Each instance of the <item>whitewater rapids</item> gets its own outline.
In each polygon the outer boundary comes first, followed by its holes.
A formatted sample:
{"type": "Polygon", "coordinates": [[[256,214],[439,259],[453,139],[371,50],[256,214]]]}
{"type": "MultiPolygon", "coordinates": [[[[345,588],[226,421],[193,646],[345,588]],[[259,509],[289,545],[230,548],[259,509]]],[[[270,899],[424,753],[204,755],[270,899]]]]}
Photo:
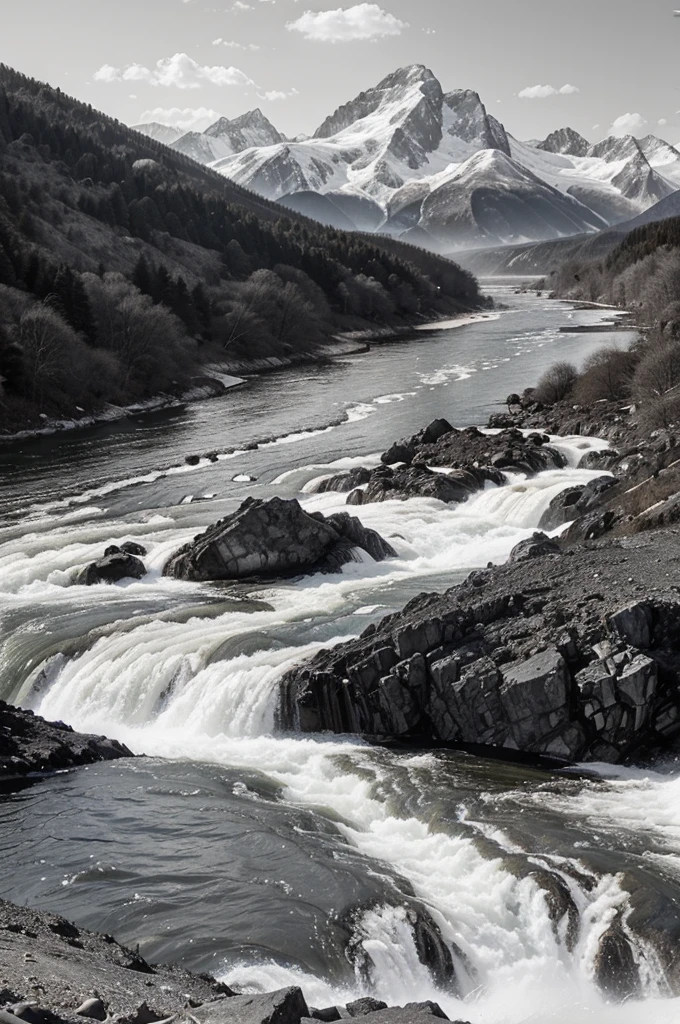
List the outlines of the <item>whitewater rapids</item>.
{"type": "MultiPolygon", "coordinates": [[[[461,581],[471,569],[505,561],[512,547],[533,532],[554,496],[599,474],[577,469],[584,451],[602,444],[585,438],[552,439],[567,455],[568,469],[488,487],[460,507],[423,499],[363,506],[351,511],[389,540],[400,557],[377,564],[366,558],[336,574],[269,586],[214,587],[165,579],[160,571],[171,553],[242,500],[246,476],[256,496],[298,497],[309,511],[344,510],[344,495],[317,494],[318,480],[355,465],[376,465],[376,451],[448,409],[460,425],[481,420],[508,391],[520,390],[552,360],[549,349],[559,343],[561,357],[579,361],[607,337],[560,335],[561,309],[509,293],[523,308],[418,345],[372,354],[375,384],[357,362],[290,379],[291,409],[276,403],[277,387],[265,379],[231,396],[227,426],[220,403],[195,407],[193,427],[159,418],[154,427],[135,423],[92,440],[55,439],[47,450],[57,469],[50,474],[32,448],[8,462],[6,518],[0,528],[0,695],[81,729],[113,735],[147,757],[54,777],[0,805],[0,855],[16,899],[59,910],[189,964],[206,964],[235,986],[257,990],[301,983],[311,1004],[320,1006],[371,993],[392,1004],[435,997],[452,1017],[478,1024],[677,1024],[680,1014],[654,950],[628,926],[629,880],[636,871],[653,890],[680,899],[680,822],[678,773],[603,771],[600,779],[542,773],[440,752],[409,754],[371,748],[353,739],[275,734],[278,681],[285,670],[319,649],[357,634],[423,590],[442,590],[461,581]],[[600,936],[620,919],[640,973],[642,1000],[610,1005],[593,981],[600,936]],[[109,545],[129,539],[148,547],[147,577],[103,589],[73,586],[74,575],[109,545]],[[416,902],[428,913],[453,953],[459,989],[440,984],[419,959],[407,907],[416,902]],[[558,879],[578,913],[580,933],[572,947],[564,920],[556,927],[536,872],[558,879]],[[361,971],[323,933],[335,910],[354,906],[351,941],[370,967],[361,971]],[[184,456],[224,448],[216,464],[185,465],[184,456]],[[246,445],[263,437],[263,418],[274,438],[249,451],[246,445]],[[201,945],[218,957],[192,961],[192,950],[201,945]],[[236,838],[223,848],[225,821],[236,838]]],[[[577,311],[578,322],[594,322],[597,314],[577,311]]]]}

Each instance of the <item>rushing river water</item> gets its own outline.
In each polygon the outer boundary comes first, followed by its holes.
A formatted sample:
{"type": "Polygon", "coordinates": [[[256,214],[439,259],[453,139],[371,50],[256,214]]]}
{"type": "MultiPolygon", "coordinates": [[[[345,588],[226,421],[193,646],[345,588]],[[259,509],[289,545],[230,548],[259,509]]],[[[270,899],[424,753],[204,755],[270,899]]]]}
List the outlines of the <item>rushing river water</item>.
{"type": "Polygon", "coordinates": [[[283,671],[320,647],[353,636],[424,589],[444,589],[489,560],[499,562],[536,527],[551,498],[564,487],[594,475],[577,467],[583,451],[599,442],[581,438],[560,440],[571,468],[485,490],[460,507],[422,499],[360,507],[356,514],[391,541],[400,558],[351,564],[342,573],[263,587],[187,584],[160,576],[168,555],[247,496],[297,496],[309,510],[339,511],[345,496],[315,493],[315,481],[346,466],[371,463],[389,443],[444,415],[457,426],[484,422],[509,393],[534,382],[555,358],[580,362],[596,348],[627,335],[559,333],[559,326],[595,323],[602,317],[495,287],[512,309],[465,327],[390,345],[328,365],[260,378],[220,399],[102,427],[18,443],[0,450],[0,695],[86,730],[110,734],[149,756],[55,776],[0,802],[1,896],[61,913],[136,945],[150,959],[177,960],[246,988],[267,989],[299,982],[315,1006],[370,992],[393,1003],[436,997],[451,1015],[479,1024],[679,1021],[680,1010],[657,958],[654,937],[680,938],[680,782],[671,771],[585,775],[547,772],[446,752],[393,752],[347,740],[274,735],[277,681],[283,671]],[[609,1004],[592,979],[600,939],[614,923],[629,943],[644,1003],[609,1004]],[[73,587],[74,572],[125,538],[147,546],[148,577],[110,587],[73,587]],[[185,455],[220,452],[219,460],[188,467],[185,455]]]}

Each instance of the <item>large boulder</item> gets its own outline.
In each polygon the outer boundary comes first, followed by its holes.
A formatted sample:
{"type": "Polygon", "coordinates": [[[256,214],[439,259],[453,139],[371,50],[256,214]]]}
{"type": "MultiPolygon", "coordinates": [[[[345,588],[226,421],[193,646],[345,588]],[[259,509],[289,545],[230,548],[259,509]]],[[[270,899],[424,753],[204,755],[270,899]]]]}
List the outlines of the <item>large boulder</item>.
{"type": "Polygon", "coordinates": [[[539,526],[541,530],[553,531],[578,517],[578,504],[584,493],[585,485],[567,488],[554,497],[540,519],[539,526]]]}
{"type": "Polygon", "coordinates": [[[531,559],[544,557],[548,555],[561,554],[561,548],[558,542],[550,538],[544,532],[535,532],[532,536],[518,543],[512,550],[508,559],[509,564],[517,563],[531,559]]]}
{"type": "Polygon", "coordinates": [[[309,1010],[302,992],[299,987],[290,987],[270,993],[261,993],[229,996],[208,1002],[192,1010],[191,1017],[200,1024],[299,1024],[302,1019],[309,1017],[309,1010]]]}
{"type": "Polygon", "coordinates": [[[320,513],[308,514],[297,501],[274,498],[266,501],[248,498],[237,511],[210,527],[174,555],[164,568],[164,575],[192,581],[239,580],[257,578],[281,578],[318,571],[336,571],[345,564],[356,559],[356,549],[362,549],[377,561],[396,556],[394,549],[375,531],[367,529],[356,519],[343,512],[326,518],[320,513]]]}
{"type": "Polygon", "coordinates": [[[146,569],[143,562],[137,556],[120,549],[106,549],[112,552],[101,559],[90,564],[78,573],[75,580],[76,584],[88,586],[104,583],[112,584],[127,578],[140,579],[146,575],[146,569]]]}

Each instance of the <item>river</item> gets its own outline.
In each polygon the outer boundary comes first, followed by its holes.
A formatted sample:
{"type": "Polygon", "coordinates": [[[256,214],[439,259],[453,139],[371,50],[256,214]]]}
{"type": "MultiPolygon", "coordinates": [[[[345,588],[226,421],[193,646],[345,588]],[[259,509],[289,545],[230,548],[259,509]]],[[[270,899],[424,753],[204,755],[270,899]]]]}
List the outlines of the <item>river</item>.
{"type": "Polygon", "coordinates": [[[596,324],[603,316],[523,294],[496,280],[492,292],[511,308],[467,326],[377,347],[371,353],[255,379],[221,398],[103,426],[24,441],[0,448],[0,695],[85,730],[112,735],[146,756],[56,776],[0,800],[0,850],[5,898],[56,911],[136,946],[148,959],[175,960],[248,989],[269,989],[297,982],[317,1007],[369,992],[393,1003],[435,997],[450,1015],[479,1024],[672,1022],[680,1018],[655,950],[654,936],[680,937],[680,783],[671,764],[652,771],[550,772],[456,753],[382,750],[348,739],[275,734],[277,681],[284,670],[319,648],[352,636],[425,589],[445,589],[488,561],[502,562],[516,543],[531,533],[554,494],[595,474],[577,468],[580,457],[597,439],[562,438],[570,468],[489,488],[460,507],[423,499],[359,507],[356,514],[390,540],[400,556],[383,563],[355,562],[339,573],[264,587],[189,584],[161,577],[168,555],[250,495],[298,497],[309,510],[339,511],[345,496],[315,493],[315,481],[346,466],[374,463],[387,445],[443,415],[456,425],[482,424],[510,392],[527,387],[557,358],[580,363],[601,344],[629,342],[628,334],[559,333],[559,327],[596,324]],[[611,1004],[592,979],[599,940],[614,922],[622,929],[639,978],[638,1000],[611,1004]],[[147,577],[109,587],[74,587],[73,573],[125,538],[148,547],[147,577]],[[218,457],[189,467],[184,458],[213,451],[218,457]]]}

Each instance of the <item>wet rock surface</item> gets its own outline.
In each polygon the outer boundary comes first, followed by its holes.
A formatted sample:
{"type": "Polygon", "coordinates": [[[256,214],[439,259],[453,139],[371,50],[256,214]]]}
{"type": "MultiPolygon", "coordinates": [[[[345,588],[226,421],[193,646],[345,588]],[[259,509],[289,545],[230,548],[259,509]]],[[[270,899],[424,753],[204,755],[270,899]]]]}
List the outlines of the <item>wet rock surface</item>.
{"type": "Polygon", "coordinates": [[[344,512],[326,517],[319,513],[308,514],[297,501],[275,498],[265,501],[248,498],[238,511],[215,524],[175,554],[165,566],[164,575],[193,581],[228,580],[287,577],[312,572],[333,572],[357,558],[357,549],[361,549],[377,561],[396,556],[394,549],[376,532],[366,528],[355,518],[344,512]]]}
{"type": "MultiPolygon", "coordinates": [[[[661,748],[680,734],[680,531],[666,530],[617,541],[609,541],[521,559],[507,565],[473,573],[466,583],[443,594],[424,594],[356,639],[319,654],[282,678],[282,725],[304,731],[356,733],[382,741],[398,738],[543,755],[567,761],[587,760],[617,763],[641,751],[661,748]]],[[[534,538],[528,545],[554,543],[534,538]]]]}
{"type": "Polygon", "coordinates": [[[52,772],[101,761],[134,756],[125,746],[107,738],[78,734],[62,723],[50,723],[28,711],[0,702],[0,781],[42,772],[52,772]]]}
{"type": "Polygon", "coordinates": [[[77,575],[75,581],[77,585],[91,586],[103,583],[115,583],[125,579],[142,579],[146,574],[146,569],[143,562],[136,555],[124,550],[113,547],[107,549],[104,557],[90,564],[77,575]]]}
{"type": "Polygon", "coordinates": [[[507,482],[506,471],[524,473],[528,476],[553,468],[564,468],[566,461],[563,454],[549,443],[549,436],[536,432],[526,436],[521,430],[513,428],[494,433],[486,433],[476,428],[455,429],[446,420],[438,419],[414,436],[397,442],[381,456],[382,466],[371,469],[360,467],[321,481],[319,491],[349,492],[348,504],[358,505],[388,500],[403,500],[414,497],[434,498],[447,503],[462,503],[490,482],[501,486],[507,482]]]}
{"type": "Polygon", "coordinates": [[[0,1021],[4,1024],[82,1024],[83,1020],[108,1020],[115,1024],[147,1024],[176,1021],[180,1024],[297,1024],[309,1020],[333,1020],[369,1017],[378,1024],[425,1024],[434,1018],[448,1019],[436,1002],[427,1002],[388,1009],[387,1004],[368,997],[346,1005],[318,1011],[309,1008],[300,987],[291,987],[268,993],[237,994],[208,975],[195,975],[177,966],[149,964],[139,953],[116,942],[112,936],[89,932],[56,915],[19,907],[0,899],[0,1021]]]}

